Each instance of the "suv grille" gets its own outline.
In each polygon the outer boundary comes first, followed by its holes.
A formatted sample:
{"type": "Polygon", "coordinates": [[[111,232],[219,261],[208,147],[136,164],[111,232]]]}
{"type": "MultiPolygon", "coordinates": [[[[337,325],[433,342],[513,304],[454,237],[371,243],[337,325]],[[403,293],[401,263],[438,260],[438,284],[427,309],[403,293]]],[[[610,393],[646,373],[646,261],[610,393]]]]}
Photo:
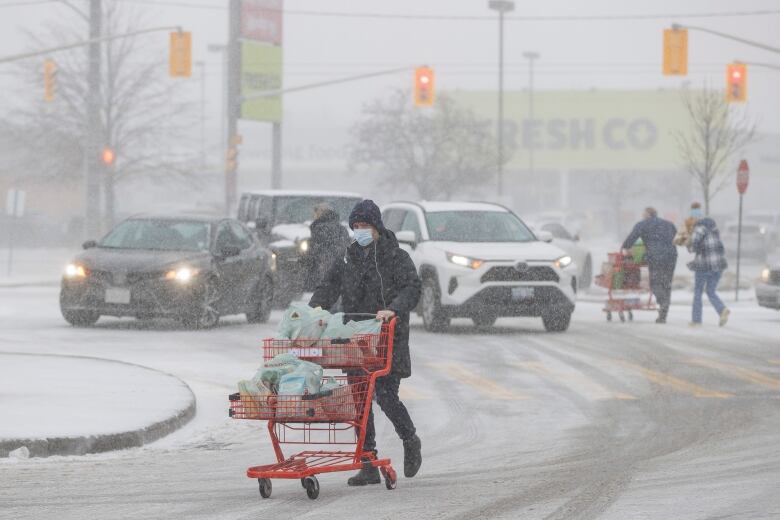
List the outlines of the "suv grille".
{"type": "Polygon", "coordinates": [[[492,268],[482,276],[481,283],[494,282],[559,282],[559,278],[555,271],[550,267],[534,266],[529,267],[525,270],[519,271],[513,266],[497,266],[492,268]]]}
{"type": "Polygon", "coordinates": [[[780,285],[780,271],[778,270],[774,270],[770,272],[769,283],[773,285],[780,285]]]}

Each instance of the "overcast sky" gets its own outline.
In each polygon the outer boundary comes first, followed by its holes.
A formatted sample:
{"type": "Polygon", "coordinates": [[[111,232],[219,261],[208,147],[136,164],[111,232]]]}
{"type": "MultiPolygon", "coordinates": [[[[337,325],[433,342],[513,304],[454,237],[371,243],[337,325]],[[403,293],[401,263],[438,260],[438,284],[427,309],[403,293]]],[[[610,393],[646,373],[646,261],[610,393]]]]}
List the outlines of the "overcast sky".
{"type": "MultiPolygon", "coordinates": [[[[678,16],[646,21],[510,21],[506,28],[507,89],[526,89],[528,82],[527,67],[522,52],[532,50],[540,53],[536,89],[643,89],[674,88],[688,80],[695,87],[707,81],[718,87],[724,83],[725,64],[733,59],[780,64],[780,56],[710,35],[691,32],[689,39],[691,75],[684,79],[661,76],[661,31],[675,21],[711,28],[780,47],[777,30],[780,14],[757,16],[691,19],[678,16]]],[[[291,86],[405,65],[428,64],[436,69],[439,89],[495,89],[497,65],[497,24],[494,20],[453,21],[350,18],[286,14],[284,24],[285,84],[291,86]]],[[[403,73],[356,83],[288,95],[285,100],[285,141],[294,143],[299,133],[307,143],[318,136],[327,144],[355,120],[363,103],[396,87],[410,87],[412,75],[403,73]]],[[[206,61],[209,137],[216,141],[220,108],[220,57],[205,50],[209,43],[224,43],[227,32],[227,0],[168,0],[193,5],[211,6],[216,9],[172,6],[134,0],[123,0],[129,9],[147,11],[151,24],[177,24],[194,33],[194,60],[206,61]]],[[[533,2],[518,1],[515,16],[663,14],[780,9],[778,0],[652,0],[548,0],[533,2]]],[[[285,9],[294,10],[441,15],[490,15],[486,0],[285,0],[285,9]]],[[[29,0],[27,7],[2,6],[20,1],[0,0],[0,43],[3,55],[26,49],[23,31],[40,29],[43,20],[73,15],[66,6],[29,0]]],[[[780,114],[777,101],[780,71],[750,67],[748,109],[761,118],[761,131],[780,133],[780,114]]],[[[7,89],[16,80],[7,67],[0,64],[0,80],[7,89]]],[[[251,123],[242,132],[261,135],[267,125],[251,123]]],[[[165,53],[165,34],[160,36],[160,50],[165,53]]],[[[3,106],[13,103],[13,97],[4,96],[3,106]]],[[[86,0],[71,0],[73,4],[86,6],[86,0]]]]}

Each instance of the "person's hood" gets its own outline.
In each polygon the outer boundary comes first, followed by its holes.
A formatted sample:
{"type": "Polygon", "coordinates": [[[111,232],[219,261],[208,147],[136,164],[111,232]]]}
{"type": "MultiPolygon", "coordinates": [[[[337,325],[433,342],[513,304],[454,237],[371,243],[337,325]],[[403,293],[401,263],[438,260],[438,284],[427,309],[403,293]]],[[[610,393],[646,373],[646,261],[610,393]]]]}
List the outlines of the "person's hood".
{"type": "Polygon", "coordinates": [[[87,250],[77,256],[75,261],[82,264],[90,270],[115,272],[157,272],[180,265],[190,265],[194,267],[206,266],[211,258],[211,254],[206,252],[119,249],[95,247],[87,250]]]}
{"type": "Polygon", "coordinates": [[[712,219],[708,217],[705,217],[697,221],[696,225],[699,226],[703,226],[709,230],[712,231],[716,231],[718,230],[716,222],[712,219]]]}
{"type": "Polygon", "coordinates": [[[339,222],[340,218],[338,213],[333,210],[326,210],[321,213],[320,217],[315,220],[312,224],[312,226],[315,226],[327,223],[339,222]]]}

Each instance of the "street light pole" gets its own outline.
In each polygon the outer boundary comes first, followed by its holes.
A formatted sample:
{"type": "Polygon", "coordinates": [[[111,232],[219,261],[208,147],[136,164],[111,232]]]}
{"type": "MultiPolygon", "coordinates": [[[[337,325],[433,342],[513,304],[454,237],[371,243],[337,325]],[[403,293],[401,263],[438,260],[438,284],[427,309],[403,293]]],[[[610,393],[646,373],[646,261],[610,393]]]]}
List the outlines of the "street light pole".
{"type": "Polygon", "coordinates": [[[195,64],[199,69],[200,91],[200,164],[202,173],[206,171],[206,133],[205,128],[206,124],[206,95],[205,88],[206,84],[205,71],[205,61],[199,61],[195,64]]]}
{"type": "Polygon", "coordinates": [[[529,60],[529,98],[528,115],[530,135],[528,152],[529,158],[529,175],[533,180],[534,172],[534,146],[535,146],[533,133],[534,127],[534,61],[539,58],[539,54],[535,52],[526,52],[522,55],[529,60]]]}
{"type": "Polygon", "coordinates": [[[499,54],[498,95],[498,105],[497,138],[498,143],[497,172],[497,193],[500,198],[503,192],[504,139],[504,110],[503,93],[504,71],[504,38],[503,34],[505,13],[510,12],[514,9],[514,2],[510,0],[489,0],[489,8],[498,12],[499,16],[499,54]]]}
{"type": "Polygon", "coordinates": [[[101,36],[102,15],[101,0],[90,0],[89,9],[89,38],[91,42],[88,49],[88,62],[86,98],[86,143],[84,147],[85,195],[85,237],[90,238],[96,238],[100,232],[100,191],[101,181],[100,174],[102,167],[99,161],[101,134],[101,81],[101,46],[98,40],[101,36]]]}
{"type": "MultiPolygon", "coordinates": [[[[226,135],[227,115],[227,93],[228,89],[227,84],[228,69],[227,60],[227,45],[219,44],[208,44],[208,52],[219,53],[221,56],[221,76],[223,80],[222,85],[220,129],[220,141],[221,147],[219,157],[223,163],[227,150],[227,139],[226,135]]],[[[221,164],[218,160],[218,164],[221,164]]]]}

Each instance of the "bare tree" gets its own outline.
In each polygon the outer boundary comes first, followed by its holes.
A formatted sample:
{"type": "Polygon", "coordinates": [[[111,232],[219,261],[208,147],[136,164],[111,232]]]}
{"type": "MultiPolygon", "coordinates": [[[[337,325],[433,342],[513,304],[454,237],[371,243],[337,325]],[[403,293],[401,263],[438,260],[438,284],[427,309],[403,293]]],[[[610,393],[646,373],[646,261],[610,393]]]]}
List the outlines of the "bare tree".
{"type": "MultiPolygon", "coordinates": [[[[115,152],[115,165],[103,175],[106,216],[109,226],[114,214],[114,185],[138,176],[146,176],[158,182],[168,179],[180,179],[191,172],[196,159],[191,132],[195,114],[191,96],[186,95],[187,86],[180,81],[167,78],[167,52],[159,37],[152,34],[119,39],[102,44],[102,74],[100,90],[101,120],[103,143],[115,152]]],[[[57,53],[51,57],[57,62],[56,91],[54,102],[43,102],[40,88],[26,88],[28,102],[12,114],[17,142],[28,158],[25,174],[38,177],[78,178],[83,177],[87,126],[85,97],[88,62],[87,47],[57,53]]],[[[31,49],[45,48],[85,40],[87,32],[86,17],[82,14],[51,21],[37,34],[28,33],[31,49]]],[[[116,0],[104,1],[103,35],[112,35],[128,33],[151,25],[143,16],[123,8],[116,0]]],[[[42,85],[40,61],[32,60],[21,65],[20,72],[26,85],[42,85]]]]}
{"type": "Polygon", "coordinates": [[[743,112],[738,114],[730,108],[722,91],[705,87],[702,91],[685,90],[682,97],[685,108],[689,116],[690,126],[687,132],[676,132],[676,137],[680,154],[685,168],[698,184],[704,201],[705,213],[709,214],[711,201],[727,184],[733,172],[731,167],[734,156],[756,138],[756,124],[743,112]]]}
{"type": "Polygon", "coordinates": [[[411,93],[400,89],[387,98],[375,101],[364,108],[362,118],[352,129],[354,143],[351,150],[353,164],[376,168],[381,172],[387,186],[410,185],[416,189],[420,197],[427,200],[450,199],[454,194],[485,184],[496,174],[497,148],[490,121],[477,118],[471,111],[461,108],[448,95],[440,95],[431,110],[412,106],[411,93]]]}

